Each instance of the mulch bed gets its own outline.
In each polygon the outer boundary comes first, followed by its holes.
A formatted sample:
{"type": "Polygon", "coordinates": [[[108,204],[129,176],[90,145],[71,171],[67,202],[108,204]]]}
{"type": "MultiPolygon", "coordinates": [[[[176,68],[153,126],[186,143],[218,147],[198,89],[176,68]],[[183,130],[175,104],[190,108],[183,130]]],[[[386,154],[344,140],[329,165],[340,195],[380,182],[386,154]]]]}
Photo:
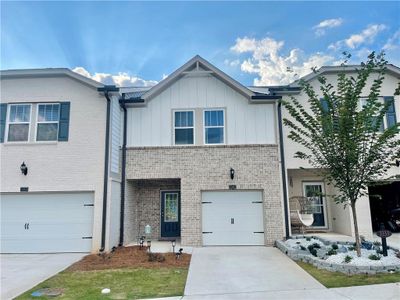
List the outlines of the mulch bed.
{"type": "Polygon", "coordinates": [[[99,270],[123,268],[132,268],[136,267],[145,268],[151,268],[178,267],[187,268],[190,263],[191,255],[183,253],[179,259],[176,259],[175,253],[166,253],[158,254],[165,258],[165,260],[161,262],[155,261],[149,261],[149,255],[145,248],[140,249],[140,246],[131,246],[129,247],[119,247],[113,252],[101,254],[94,254],[88,255],[83,258],[69,267],[66,271],[86,271],[99,270]]]}

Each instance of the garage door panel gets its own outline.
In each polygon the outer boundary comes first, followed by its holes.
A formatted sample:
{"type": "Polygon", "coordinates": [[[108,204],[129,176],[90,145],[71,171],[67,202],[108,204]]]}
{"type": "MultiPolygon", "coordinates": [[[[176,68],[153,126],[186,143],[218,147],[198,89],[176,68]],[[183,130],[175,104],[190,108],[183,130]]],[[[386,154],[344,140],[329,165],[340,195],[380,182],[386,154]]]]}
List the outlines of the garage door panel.
{"type": "Polygon", "coordinates": [[[264,235],[262,193],[258,191],[232,191],[228,192],[203,192],[202,197],[203,204],[202,209],[202,218],[203,240],[203,245],[264,245],[264,235]]]}
{"type": "Polygon", "coordinates": [[[93,222],[93,193],[40,193],[36,194],[9,194],[1,196],[1,232],[2,236],[1,241],[1,252],[6,253],[25,253],[58,252],[87,252],[91,251],[93,222]],[[28,222],[29,228],[24,227],[28,222]]]}

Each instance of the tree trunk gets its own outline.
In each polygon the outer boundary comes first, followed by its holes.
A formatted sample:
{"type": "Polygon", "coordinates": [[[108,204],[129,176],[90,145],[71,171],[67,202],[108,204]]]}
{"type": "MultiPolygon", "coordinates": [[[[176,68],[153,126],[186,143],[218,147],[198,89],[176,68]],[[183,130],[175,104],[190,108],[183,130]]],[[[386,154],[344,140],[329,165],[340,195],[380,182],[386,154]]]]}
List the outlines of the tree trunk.
{"type": "Polygon", "coordinates": [[[357,256],[360,257],[361,255],[361,246],[359,233],[358,226],[356,211],[356,203],[355,201],[351,201],[351,206],[353,218],[354,230],[355,235],[356,247],[357,256]]]}

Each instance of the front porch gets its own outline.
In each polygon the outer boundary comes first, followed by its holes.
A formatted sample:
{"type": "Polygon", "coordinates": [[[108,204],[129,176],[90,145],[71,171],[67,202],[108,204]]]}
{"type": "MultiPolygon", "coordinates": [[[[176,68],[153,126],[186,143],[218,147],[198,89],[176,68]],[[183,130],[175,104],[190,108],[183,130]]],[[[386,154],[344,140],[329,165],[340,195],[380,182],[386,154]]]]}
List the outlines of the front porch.
{"type": "Polygon", "coordinates": [[[180,179],[166,178],[164,179],[154,179],[132,180],[127,180],[127,194],[125,208],[125,225],[124,236],[125,244],[137,244],[141,236],[145,236],[152,240],[152,247],[156,247],[156,241],[168,240],[180,240],[180,226],[181,222],[180,217],[181,213],[180,204],[180,192],[181,186],[180,179]],[[151,234],[146,234],[145,229],[146,225],[151,225],[151,234]]]}

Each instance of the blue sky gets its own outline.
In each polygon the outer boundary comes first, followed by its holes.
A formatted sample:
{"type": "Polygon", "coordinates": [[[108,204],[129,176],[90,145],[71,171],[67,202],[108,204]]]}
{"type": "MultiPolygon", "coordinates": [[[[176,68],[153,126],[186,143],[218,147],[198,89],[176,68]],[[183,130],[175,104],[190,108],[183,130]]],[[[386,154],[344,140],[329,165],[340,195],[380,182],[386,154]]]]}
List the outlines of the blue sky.
{"type": "Polygon", "coordinates": [[[87,76],[109,83],[113,82],[122,85],[148,85],[160,80],[198,53],[234,78],[247,85],[285,84],[309,72],[311,67],[339,63],[342,51],[347,50],[353,54],[353,63],[364,59],[369,51],[385,49],[390,62],[400,65],[400,2],[204,2],[1,2],[1,69],[56,67],[67,67],[87,76]]]}

